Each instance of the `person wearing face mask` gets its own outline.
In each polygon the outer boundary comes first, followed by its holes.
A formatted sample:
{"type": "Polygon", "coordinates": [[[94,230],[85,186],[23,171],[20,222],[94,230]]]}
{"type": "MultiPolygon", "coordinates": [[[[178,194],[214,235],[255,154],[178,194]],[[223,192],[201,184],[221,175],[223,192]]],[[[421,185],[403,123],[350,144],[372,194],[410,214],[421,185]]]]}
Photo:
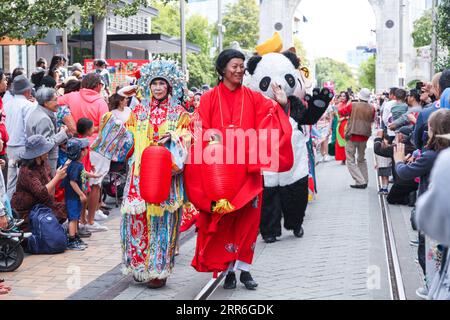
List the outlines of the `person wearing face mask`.
{"type": "Polygon", "coordinates": [[[121,239],[123,254],[124,273],[132,275],[136,282],[146,282],[148,287],[152,289],[160,288],[166,285],[166,281],[173,271],[175,263],[174,259],[178,238],[183,205],[186,201],[184,192],[183,167],[192,138],[189,128],[190,116],[180,102],[186,87],[184,76],[173,61],[161,59],[157,59],[141,67],[138,84],[143,95],[141,102],[134,108],[126,125],[134,137],[134,149],[129,162],[129,170],[122,208],[121,239]],[[170,191],[168,199],[158,204],[151,204],[145,201],[142,196],[144,192],[141,188],[149,189],[153,188],[157,189],[159,185],[142,186],[141,175],[144,171],[144,167],[152,164],[148,162],[142,162],[144,152],[148,146],[156,144],[165,148],[171,153],[172,159],[171,170],[170,191]]]}
{"type": "MultiPolygon", "coordinates": [[[[205,158],[199,164],[194,160],[186,166],[185,173],[186,190],[189,199],[199,211],[196,225],[198,232],[196,250],[192,265],[198,272],[226,273],[224,289],[236,289],[236,271],[241,270],[240,280],[248,290],[255,290],[258,285],[251,276],[250,269],[253,259],[261,214],[263,183],[261,171],[287,172],[293,167],[292,128],[289,119],[283,109],[289,103],[286,94],[279,86],[272,85],[275,100],[268,99],[260,93],[251,90],[242,84],[245,69],[244,65],[245,57],[239,50],[227,49],[220,54],[216,62],[216,70],[219,75],[219,84],[201,96],[199,111],[203,141],[201,147],[202,151],[219,142],[229,150],[237,150],[236,157],[244,156],[246,169],[241,181],[234,181],[239,185],[237,193],[233,199],[211,199],[203,183],[199,183],[197,178],[207,166],[205,158]],[[239,132],[255,132],[257,136],[255,143],[247,143],[240,139],[233,139],[233,135],[239,132]],[[270,145],[262,143],[261,132],[267,129],[272,136],[270,145]],[[264,161],[257,156],[257,147],[260,155],[268,152],[272,156],[264,161]]],[[[225,162],[224,168],[234,168],[241,162],[234,160],[225,162]]]]}

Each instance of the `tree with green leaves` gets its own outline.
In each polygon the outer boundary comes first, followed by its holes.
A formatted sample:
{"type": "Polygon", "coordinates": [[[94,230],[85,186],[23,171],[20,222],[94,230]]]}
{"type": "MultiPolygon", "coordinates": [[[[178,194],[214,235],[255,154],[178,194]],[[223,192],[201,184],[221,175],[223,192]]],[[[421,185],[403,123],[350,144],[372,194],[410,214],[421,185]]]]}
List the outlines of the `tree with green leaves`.
{"type": "MultiPolygon", "coordinates": [[[[212,44],[212,36],[211,32],[214,27],[209,24],[206,17],[196,14],[186,20],[186,39],[187,41],[200,47],[201,53],[187,53],[187,62],[189,74],[189,87],[195,86],[198,87],[204,84],[212,85],[214,78],[213,62],[210,56],[210,51],[212,44]]],[[[167,34],[174,36],[180,36],[180,19],[179,2],[169,1],[166,3],[154,0],[151,5],[159,10],[159,16],[152,20],[152,32],[167,34]]],[[[180,54],[171,54],[169,55],[164,55],[180,62],[181,58],[180,54]]]]}
{"type": "Polygon", "coordinates": [[[438,42],[438,48],[441,53],[438,58],[436,62],[436,68],[439,70],[443,70],[450,67],[450,0],[441,0],[438,9],[438,19],[436,27],[438,42]]]}
{"type": "Polygon", "coordinates": [[[360,65],[359,72],[359,81],[360,87],[367,88],[371,90],[375,89],[376,85],[376,56],[374,55],[360,65]]]}
{"type": "Polygon", "coordinates": [[[345,63],[337,61],[327,57],[323,58],[316,59],[316,78],[319,86],[322,86],[324,82],[331,81],[335,82],[335,90],[338,92],[347,90],[347,88],[351,88],[355,91],[357,87],[357,83],[355,79],[349,66],[345,63]]]}
{"type": "Polygon", "coordinates": [[[71,0],[39,0],[34,2],[27,0],[18,0],[14,1],[1,1],[0,6],[0,12],[2,12],[2,22],[0,25],[0,39],[7,37],[18,39],[26,39],[28,44],[33,43],[46,36],[47,32],[52,28],[59,28],[65,25],[66,21],[74,12],[71,0]]]}
{"type": "Polygon", "coordinates": [[[127,17],[134,15],[138,12],[140,6],[149,7],[148,0],[127,0],[125,4],[120,0],[17,0],[15,1],[1,1],[0,6],[0,11],[4,13],[2,19],[0,26],[0,39],[7,37],[18,39],[25,39],[28,44],[32,44],[45,37],[49,30],[53,28],[60,29],[66,28],[72,21],[75,13],[79,14],[80,18],[77,28],[83,27],[87,29],[92,28],[92,16],[99,18],[105,18],[109,12],[120,16],[127,17]]]}
{"type": "Polygon", "coordinates": [[[433,28],[432,18],[432,14],[431,10],[427,10],[424,15],[414,22],[414,30],[412,34],[413,41],[414,43],[414,47],[417,48],[431,45],[433,28]]]}
{"type": "Polygon", "coordinates": [[[152,0],[151,3],[152,7],[158,9],[159,13],[158,17],[152,18],[151,25],[152,33],[160,33],[169,35],[177,37],[180,37],[180,13],[179,2],[172,1],[165,3],[161,1],[156,0],[152,0]]]}
{"type": "Polygon", "coordinates": [[[222,21],[225,27],[224,42],[224,48],[229,47],[233,41],[237,41],[240,45],[242,49],[247,49],[254,50],[255,47],[259,38],[259,8],[254,0],[238,0],[237,3],[228,5],[222,21]]]}
{"type": "Polygon", "coordinates": [[[304,46],[302,41],[296,36],[293,38],[294,44],[294,48],[295,46],[297,56],[299,56],[300,57],[302,66],[309,66],[309,62],[307,58],[307,52],[304,46]]]}

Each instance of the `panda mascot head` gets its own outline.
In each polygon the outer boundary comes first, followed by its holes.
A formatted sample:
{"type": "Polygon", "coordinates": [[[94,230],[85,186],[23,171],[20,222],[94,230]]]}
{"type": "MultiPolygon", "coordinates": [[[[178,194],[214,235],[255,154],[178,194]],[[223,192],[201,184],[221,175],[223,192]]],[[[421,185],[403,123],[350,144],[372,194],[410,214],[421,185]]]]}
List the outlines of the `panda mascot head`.
{"type": "Polygon", "coordinates": [[[300,65],[300,60],[294,52],[290,51],[284,51],[286,52],[279,53],[275,52],[262,55],[255,55],[249,59],[247,66],[247,70],[251,77],[248,81],[248,86],[253,90],[260,92],[264,95],[272,99],[274,98],[271,86],[274,83],[281,86],[285,91],[287,96],[296,96],[303,99],[308,88],[307,80],[303,72],[299,69],[300,65]]]}

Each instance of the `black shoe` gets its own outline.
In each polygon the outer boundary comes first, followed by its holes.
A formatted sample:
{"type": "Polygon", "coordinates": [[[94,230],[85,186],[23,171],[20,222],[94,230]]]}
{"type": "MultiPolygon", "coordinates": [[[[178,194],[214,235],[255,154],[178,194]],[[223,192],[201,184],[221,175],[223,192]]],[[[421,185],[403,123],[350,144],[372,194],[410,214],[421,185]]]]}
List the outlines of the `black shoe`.
{"type": "Polygon", "coordinates": [[[258,285],[253,279],[250,273],[250,272],[245,271],[241,271],[240,278],[240,282],[244,284],[247,290],[255,290],[258,285]]]}
{"type": "Polygon", "coordinates": [[[300,229],[298,231],[296,230],[293,231],[294,236],[298,238],[302,238],[304,235],[304,230],[301,226],[300,229]]]}
{"type": "Polygon", "coordinates": [[[351,188],[358,189],[365,189],[367,188],[367,184],[362,184],[364,185],[350,185],[351,188]]]}
{"type": "Polygon", "coordinates": [[[235,272],[229,272],[226,276],[223,287],[225,289],[235,289],[237,284],[235,272]]]}
{"type": "Polygon", "coordinates": [[[269,243],[273,243],[277,241],[276,237],[272,236],[268,236],[270,237],[263,237],[263,239],[266,243],[271,244],[269,243]]]}

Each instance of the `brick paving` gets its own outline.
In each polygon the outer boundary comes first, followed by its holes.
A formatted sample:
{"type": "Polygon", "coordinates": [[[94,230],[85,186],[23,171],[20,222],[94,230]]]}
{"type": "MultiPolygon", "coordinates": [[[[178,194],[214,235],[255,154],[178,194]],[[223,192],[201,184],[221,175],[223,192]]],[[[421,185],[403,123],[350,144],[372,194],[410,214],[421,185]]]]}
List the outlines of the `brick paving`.
{"type": "Polygon", "coordinates": [[[120,218],[118,209],[114,209],[111,213],[109,218],[102,224],[108,227],[109,231],[95,233],[85,241],[90,247],[83,251],[66,251],[65,253],[54,255],[26,255],[23,263],[16,271],[9,273],[4,273],[0,275],[12,289],[11,294],[0,296],[0,299],[7,300],[25,299],[29,300],[33,299],[46,300],[64,299],[98,278],[103,274],[112,269],[120,263],[121,255],[121,251],[119,239],[120,218]]]}

